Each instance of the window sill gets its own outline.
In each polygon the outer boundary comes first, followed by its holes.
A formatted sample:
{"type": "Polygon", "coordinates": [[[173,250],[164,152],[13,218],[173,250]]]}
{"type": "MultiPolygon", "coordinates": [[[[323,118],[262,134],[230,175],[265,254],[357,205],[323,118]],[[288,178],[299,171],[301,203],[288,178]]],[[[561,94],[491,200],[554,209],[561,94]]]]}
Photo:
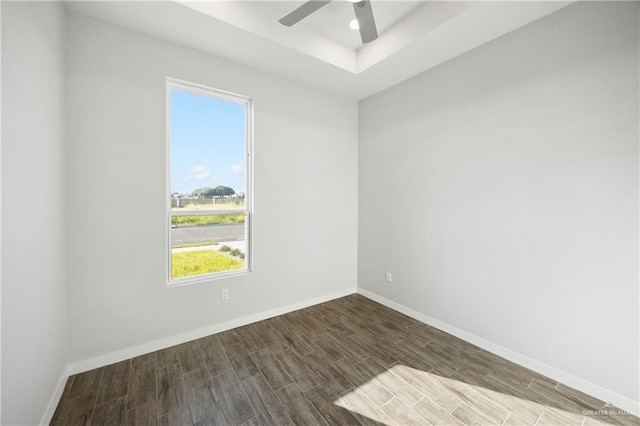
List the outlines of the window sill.
{"type": "Polygon", "coordinates": [[[166,287],[170,288],[186,286],[194,284],[209,282],[224,279],[248,275],[252,273],[251,268],[244,268],[235,270],[216,273],[183,278],[177,279],[170,279],[166,285],[166,287]]]}

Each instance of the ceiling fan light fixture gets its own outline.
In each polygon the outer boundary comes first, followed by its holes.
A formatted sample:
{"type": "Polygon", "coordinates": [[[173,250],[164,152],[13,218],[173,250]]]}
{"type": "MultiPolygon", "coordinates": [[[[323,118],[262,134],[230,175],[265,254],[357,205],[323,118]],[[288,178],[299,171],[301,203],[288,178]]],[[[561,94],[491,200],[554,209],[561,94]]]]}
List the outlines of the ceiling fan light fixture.
{"type": "MultiPolygon", "coordinates": [[[[357,19],[350,21],[350,27],[359,30],[362,42],[364,44],[368,43],[378,38],[378,34],[372,9],[370,4],[371,0],[345,0],[351,4],[357,19]]],[[[307,17],[332,1],[333,0],[309,0],[279,20],[280,24],[290,27],[307,17]]]]}

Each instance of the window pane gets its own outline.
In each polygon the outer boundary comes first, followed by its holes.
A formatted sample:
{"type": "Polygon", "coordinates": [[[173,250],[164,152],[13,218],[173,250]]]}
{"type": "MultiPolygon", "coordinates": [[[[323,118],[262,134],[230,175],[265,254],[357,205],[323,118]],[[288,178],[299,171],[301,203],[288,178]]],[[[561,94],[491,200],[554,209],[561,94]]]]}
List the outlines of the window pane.
{"type": "MultiPolygon", "coordinates": [[[[246,192],[245,164],[246,160],[246,110],[245,105],[183,91],[172,89],[170,93],[171,99],[171,188],[172,198],[185,198],[219,200],[243,199],[246,192]]],[[[192,202],[185,204],[180,204],[181,208],[188,208],[199,204],[192,202]]]]}
{"type": "Polygon", "coordinates": [[[247,251],[247,246],[245,236],[245,214],[240,212],[235,214],[219,214],[192,216],[172,216],[171,241],[171,263],[172,278],[175,279],[245,268],[245,259],[247,251]]]}

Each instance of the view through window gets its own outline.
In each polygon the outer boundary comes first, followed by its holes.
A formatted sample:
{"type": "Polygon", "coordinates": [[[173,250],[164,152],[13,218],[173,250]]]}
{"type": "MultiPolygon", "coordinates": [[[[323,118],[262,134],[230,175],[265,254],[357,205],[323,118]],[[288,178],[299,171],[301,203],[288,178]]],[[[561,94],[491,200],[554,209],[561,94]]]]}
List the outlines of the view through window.
{"type": "Polygon", "coordinates": [[[250,159],[251,137],[251,101],[247,98],[200,86],[168,79],[167,83],[168,103],[168,153],[170,171],[168,217],[169,263],[169,284],[177,284],[228,276],[250,271],[250,241],[251,163],[250,159]]]}

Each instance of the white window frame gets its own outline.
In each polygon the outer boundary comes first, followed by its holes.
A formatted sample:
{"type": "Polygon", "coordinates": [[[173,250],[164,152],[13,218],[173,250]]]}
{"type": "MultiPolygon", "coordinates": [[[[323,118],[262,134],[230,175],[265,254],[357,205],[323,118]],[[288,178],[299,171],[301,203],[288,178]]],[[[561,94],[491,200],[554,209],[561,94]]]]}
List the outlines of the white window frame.
{"type": "Polygon", "coordinates": [[[166,164],[167,168],[166,175],[166,217],[167,285],[173,287],[244,275],[252,272],[253,256],[252,231],[253,211],[253,103],[251,98],[198,84],[167,77],[166,82],[166,164]],[[246,145],[245,150],[246,154],[245,163],[245,209],[218,210],[203,210],[187,212],[172,212],[171,207],[171,121],[171,93],[174,89],[238,104],[244,105],[246,113],[245,124],[246,145]],[[245,239],[247,246],[244,262],[244,268],[180,278],[176,279],[172,278],[172,247],[171,234],[172,216],[219,215],[222,214],[245,214],[245,239]]]}

